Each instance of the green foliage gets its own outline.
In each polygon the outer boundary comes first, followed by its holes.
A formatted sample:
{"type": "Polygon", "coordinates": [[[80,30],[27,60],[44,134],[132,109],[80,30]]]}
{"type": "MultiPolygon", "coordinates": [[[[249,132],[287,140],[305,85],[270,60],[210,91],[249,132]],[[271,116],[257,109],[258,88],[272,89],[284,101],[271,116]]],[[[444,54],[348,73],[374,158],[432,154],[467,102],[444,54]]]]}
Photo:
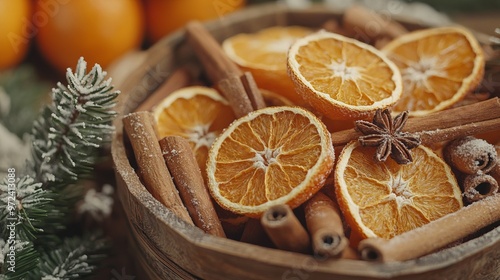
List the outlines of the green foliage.
{"type": "Polygon", "coordinates": [[[57,88],[53,89],[52,104],[46,107],[41,116],[35,123],[33,129],[34,164],[32,169],[37,179],[45,185],[51,185],[52,187],[65,186],[91,173],[95,162],[98,149],[107,140],[103,131],[110,132],[113,128],[110,124],[116,113],[110,110],[114,105],[114,101],[119,92],[113,90],[110,79],[105,80],[105,73],[100,66],[96,66],[87,74],[85,61],[81,59],[74,74],[70,69],[66,75],[68,83],[67,87],[58,82],[57,88]]]}
{"type": "Polygon", "coordinates": [[[6,258],[0,269],[2,273],[5,273],[5,279],[17,280],[26,279],[36,279],[29,276],[34,271],[38,269],[39,263],[39,254],[34,248],[33,244],[28,241],[23,241],[17,240],[16,244],[15,261],[16,262],[15,271],[9,270],[9,266],[8,259],[6,258]]]}
{"type": "Polygon", "coordinates": [[[39,270],[33,273],[32,277],[37,276],[37,279],[82,279],[86,276],[89,276],[97,267],[99,263],[105,256],[104,252],[107,247],[107,241],[98,234],[88,235],[66,238],[58,248],[51,250],[47,250],[42,256],[43,261],[40,266],[39,270]]]}
{"type": "MultiPolygon", "coordinates": [[[[98,64],[87,73],[86,62],[81,58],[74,73],[69,69],[66,76],[68,85],[59,84],[52,91],[52,103],[47,105],[34,123],[31,135],[33,150],[32,160],[28,164],[27,174],[16,174],[15,183],[12,184],[12,177],[6,178],[0,184],[0,223],[1,229],[0,244],[16,244],[15,273],[11,272],[5,258],[10,247],[4,247],[0,252],[0,275],[7,279],[80,279],[94,270],[103,256],[102,251],[105,247],[105,240],[94,234],[85,234],[81,236],[67,237],[74,213],[76,203],[82,199],[83,191],[78,181],[91,175],[100,148],[109,141],[113,128],[111,124],[116,114],[112,109],[119,91],[113,91],[111,79],[105,80],[106,74],[98,64]],[[15,220],[15,230],[10,230],[7,225],[15,220]],[[17,234],[15,242],[11,236],[13,231],[17,234]],[[9,185],[16,185],[14,190],[9,185]]],[[[11,118],[7,116],[3,120],[11,118]]]]}
{"type": "MultiPolygon", "coordinates": [[[[33,122],[38,116],[41,107],[45,102],[50,91],[50,85],[46,82],[41,80],[38,76],[33,66],[26,64],[9,71],[5,72],[0,75],[0,87],[9,98],[10,104],[0,104],[0,107],[4,106],[8,106],[8,112],[0,112],[0,122],[11,132],[22,138],[24,134],[30,133],[33,122]]],[[[8,102],[4,100],[0,102],[8,102]]]]}
{"type": "MultiPolygon", "coordinates": [[[[55,195],[50,191],[42,189],[42,184],[34,182],[33,178],[26,176],[15,181],[15,193],[9,192],[7,177],[0,185],[0,201],[9,201],[9,198],[15,196],[16,200],[15,203],[6,203],[0,205],[0,220],[6,223],[14,219],[17,221],[16,230],[17,234],[21,236],[24,240],[34,240],[37,233],[43,232],[43,227],[49,222],[55,222],[55,219],[50,219],[53,208],[51,203],[54,199],[55,195]]],[[[2,227],[4,236],[7,235],[7,227],[2,227]]]]}

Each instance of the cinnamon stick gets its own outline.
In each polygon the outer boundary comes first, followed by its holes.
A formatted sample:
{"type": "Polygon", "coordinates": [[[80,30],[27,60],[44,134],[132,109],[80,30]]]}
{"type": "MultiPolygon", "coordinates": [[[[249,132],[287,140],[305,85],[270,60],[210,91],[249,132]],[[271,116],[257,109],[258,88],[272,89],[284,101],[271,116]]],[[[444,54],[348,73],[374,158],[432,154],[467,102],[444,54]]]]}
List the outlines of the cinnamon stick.
{"type": "Polygon", "coordinates": [[[223,92],[226,98],[230,104],[234,112],[236,118],[239,118],[253,111],[253,107],[248,95],[244,94],[245,90],[244,86],[240,82],[240,77],[235,74],[231,74],[226,78],[221,80],[218,84],[219,89],[223,92]]]}
{"type": "Polygon", "coordinates": [[[333,257],[339,257],[347,246],[349,242],[345,236],[339,209],[331,199],[321,192],[318,192],[310,199],[304,205],[306,224],[311,237],[312,248],[314,253],[320,256],[333,257]]]}
{"type": "MultiPolygon", "coordinates": [[[[420,117],[409,118],[403,130],[404,132],[418,133],[421,137],[423,145],[427,144],[442,141],[489,131],[500,130],[500,98],[492,98],[485,101],[479,102],[461,107],[444,110],[420,117]]],[[[354,129],[348,129],[342,131],[331,133],[333,146],[342,146],[353,140],[358,139],[362,134],[354,129]]]]}
{"type": "Polygon", "coordinates": [[[486,132],[493,131],[500,129],[500,118],[497,118],[488,120],[475,122],[442,129],[438,128],[433,130],[422,131],[418,132],[421,138],[423,144],[431,144],[467,136],[474,135],[486,132]]]}
{"type": "Polygon", "coordinates": [[[288,205],[275,205],[268,209],[261,218],[262,225],[269,237],[276,246],[279,249],[296,252],[304,253],[308,251],[310,244],[309,236],[307,232],[288,205]]]}
{"type": "Polygon", "coordinates": [[[225,54],[220,45],[216,40],[205,28],[199,21],[194,21],[187,24],[186,29],[186,34],[189,42],[203,66],[208,76],[213,83],[219,87],[223,95],[227,98],[237,117],[240,117],[252,111],[257,109],[264,104],[261,94],[255,83],[253,76],[249,73],[244,74],[234,62],[225,54]]]}
{"type": "Polygon", "coordinates": [[[266,107],[266,104],[262,94],[260,90],[251,73],[249,72],[244,72],[240,77],[240,79],[251,102],[253,109],[256,110],[266,107]]]}
{"type": "Polygon", "coordinates": [[[444,216],[427,224],[413,230],[406,232],[391,239],[387,240],[380,238],[369,238],[361,241],[357,249],[361,252],[361,258],[365,260],[386,262],[397,261],[403,261],[416,258],[423,256],[476,232],[479,230],[500,220],[500,194],[497,194],[473,203],[453,213],[444,216]]]}
{"type": "Polygon", "coordinates": [[[178,216],[189,224],[193,224],[188,212],[182,203],[181,199],[163,159],[159,144],[157,139],[153,117],[150,112],[143,111],[129,114],[122,119],[124,129],[130,141],[138,167],[138,174],[143,181],[145,186],[152,196],[178,216]]]}
{"type": "Polygon", "coordinates": [[[233,74],[241,76],[243,73],[237,65],[226,55],[217,41],[199,21],[191,21],[186,26],[186,35],[188,42],[193,48],[196,55],[202,64],[206,71],[206,74],[213,83],[217,83],[222,80],[233,74]]]}
{"type": "Polygon", "coordinates": [[[465,136],[467,137],[458,138],[452,141],[445,146],[443,150],[443,157],[449,165],[460,172],[467,174],[475,174],[479,173],[484,174],[489,172],[496,165],[497,159],[497,153],[493,145],[482,139],[478,139],[472,136],[465,136]]]}
{"type": "Polygon", "coordinates": [[[168,79],[136,108],[134,112],[145,111],[149,111],[162,100],[175,90],[188,86],[192,82],[193,78],[187,68],[177,68],[171,75],[168,79]]]}
{"type": "Polygon", "coordinates": [[[198,165],[194,154],[188,141],[180,136],[167,136],[159,141],[164,160],[172,176],[176,187],[195,225],[207,233],[224,238],[225,234],[212,202],[209,194],[205,186],[201,171],[198,165]]]}
{"type": "Polygon", "coordinates": [[[359,5],[353,5],[345,11],[343,18],[343,27],[350,36],[366,42],[373,42],[376,38],[385,37],[392,39],[405,34],[409,31],[402,25],[390,18],[390,15],[383,15],[359,5]]]}
{"type": "Polygon", "coordinates": [[[493,195],[497,193],[499,189],[498,181],[493,177],[487,174],[480,174],[470,174],[459,177],[461,178],[459,183],[462,189],[465,202],[472,203],[485,198],[493,195]]]}

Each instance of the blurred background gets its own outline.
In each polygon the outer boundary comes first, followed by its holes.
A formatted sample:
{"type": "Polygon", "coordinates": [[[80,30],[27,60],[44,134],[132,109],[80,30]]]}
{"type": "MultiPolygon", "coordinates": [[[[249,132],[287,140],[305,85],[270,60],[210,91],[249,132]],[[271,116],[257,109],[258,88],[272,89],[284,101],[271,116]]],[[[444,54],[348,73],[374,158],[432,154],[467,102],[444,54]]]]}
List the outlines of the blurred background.
{"type": "MultiPolygon", "coordinates": [[[[273,2],[303,7],[311,3],[325,3],[330,6],[344,8],[354,3],[360,3],[373,7],[387,5],[395,0],[281,0],[277,1],[265,0],[111,0],[104,1],[91,0],[0,0],[0,73],[11,70],[24,63],[33,63],[41,68],[46,76],[59,78],[67,67],[73,67],[79,57],[83,55],[90,65],[97,63],[106,68],[119,58],[133,50],[146,49],[161,38],[183,26],[190,19],[207,20],[222,18],[226,15],[247,5],[255,5],[267,2],[273,2]]],[[[492,0],[423,0],[419,1],[403,0],[415,11],[430,13],[432,9],[449,17],[453,20],[484,32],[492,31],[491,24],[499,24],[500,1],[492,0]]]]}
{"type": "MultiPolygon", "coordinates": [[[[74,68],[79,57],[83,56],[90,66],[98,63],[110,72],[110,76],[119,78],[134,69],[122,69],[119,62],[132,54],[144,52],[159,40],[177,30],[190,20],[221,20],[229,14],[249,6],[272,2],[301,8],[309,5],[321,3],[337,9],[346,8],[355,3],[362,4],[371,8],[386,7],[397,0],[281,0],[277,1],[263,0],[0,0],[0,140],[0,173],[10,167],[24,164],[24,156],[29,152],[27,136],[42,104],[50,100],[50,90],[58,81],[65,82],[64,74],[68,67],[74,68]]],[[[500,28],[500,0],[405,0],[402,16],[410,16],[439,25],[454,22],[464,25],[485,34],[493,35],[496,27],[500,28]]],[[[113,273],[133,275],[133,264],[121,251],[126,243],[123,234],[124,226],[120,218],[120,207],[115,203],[112,214],[98,226],[103,228],[115,241],[114,252],[114,260],[108,265],[113,273]]],[[[110,279],[110,271],[105,271],[102,279],[110,279]]]]}
{"type": "MultiPolygon", "coordinates": [[[[146,49],[163,37],[183,26],[188,21],[194,19],[203,20],[219,19],[245,6],[271,2],[293,5],[297,7],[304,7],[312,3],[324,3],[335,8],[345,8],[355,3],[360,3],[373,8],[385,6],[396,0],[282,0],[277,1],[265,0],[111,0],[104,1],[92,0],[0,0],[0,71],[12,69],[24,62],[35,63],[43,68],[45,73],[64,73],[67,67],[73,67],[79,57],[83,55],[90,64],[98,63],[105,68],[128,52],[133,50],[146,49]]],[[[499,24],[500,1],[492,0],[403,0],[412,11],[417,11],[430,19],[428,12],[435,17],[440,12],[453,20],[484,32],[492,31],[490,24],[499,24]]]]}
{"type": "MultiPolygon", "coordinates": [[[[182,27],[188,20],[223,20],[225,16],[247,6],[272,2],[301,8],[313,4],[321,3],[336,9],[344,9],[355,3],[364,5],[376,10],[390,5],[399,0],[105,0],[0,0],[0,105],[0,123],[20,138],[30,129],[33,116],[38,113],[37,107],[48,99],[50,90],[57,81],[65,81],[64,74],[68,67],[74,68],[79,57],[83,56],[91,67],[96,62],[109,71],[116,81],[123,77],[130,69],[123,69],[118,62],[134,54],[146,50],[157,41],[182,27]]],[[[445,24],[454,21],[486,34],[493,35],[496,27],[500,27],[500,0],[400,0],[404,5],[401,16],[415,17],[420,20],[434,24],[445,24]]]]}

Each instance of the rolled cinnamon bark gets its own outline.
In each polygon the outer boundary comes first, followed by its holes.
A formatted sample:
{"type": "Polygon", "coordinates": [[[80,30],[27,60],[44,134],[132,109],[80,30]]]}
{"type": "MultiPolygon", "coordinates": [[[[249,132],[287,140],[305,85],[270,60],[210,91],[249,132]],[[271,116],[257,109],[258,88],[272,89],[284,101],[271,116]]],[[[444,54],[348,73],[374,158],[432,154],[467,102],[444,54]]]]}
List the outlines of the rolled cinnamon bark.
{"type": "Polygon", "coordinates": [[[388,240],[380,238],[369,238],[361,241],[358,248],[361,253],[361,258],[365,260],[386,262],[395,261],[403,261],[416,258],[423,256],[474,233],[483,228],[496,222],[500,221],[500,194],[496,194],[481,200],[473,203],[453,213],[444,216],[427,224],[413,230],[404,233],[388,240]]]}
{"type": "Polygon", "coordinates": [[[321,192],[320,191],[305,203],[304,208],[306,223],[308,229],[311,236],[311,240],[313,251],[316,254],[327,257],[340,257],[343,251],[347,246],[349,242],[345,236],[339,209],[331,199],[321,192]]]}
{"type": "Polygon", "coordinates": [[[167,136],[159,141],[163,157],[171,174],[176,187],[195,225],[207,233],[224,238],[225,234],[210,197],[207,189],[205,186],[201,171],[198,165],[194,154],[188,141],[180,136],[167,136]]]}
{"type": "Polygon", "coordinates": [[[305,253],[310,249],[310,240],[307,232],[288,205],[275,205],[266,211],[261,218],[261,222],[264,229],[273,243],[280,249],[289,251],[305,253]]]}
{"type": "Polygon", "coordinates": [[[193,48],[197,56],[204,67],[206,73],[212,82],[219,88],[221,92],[226,98],[234,111],[236,116],[240,117],[252,111],[265,106],[261,93],[256,84],[253,77],[250,73],[245,73],[225,54],[217,40],[211,34],[199,21],[192,21],[186,25],[186,37],[188,42],[193,48]]]}
{"type": "Polygon", "coordinates": [[[151,112],[142,111],[140,112],[131,113],[122,118],[124,129],[130,141],[138,167],[138,174],[141,178],[146,188],[156,199],[186,222],[194,224],[188,212],[182,202],[178,192],[173,182],[168,169],[163,159],[155,128],[155,124],[151,112]]]}
{"type": "Polygon", "coordinates": [[[251,73],[247,71],[243,73],[240,77],[240,79],[247,93],[252,105],[252,108],[255,110],[261,109],[266,107],[266,104],[261,92],[251,73]]]}
{"type": "Polygon", "coordinates": [[[465,202],[470,203],[480,200],[497,193],[499,188],[498,182],[493,176],[486,174],[468,174],[470,175],[463,176],[460,184],[463,190],[463,195],[465,202]]]}
{"type": "Polygon", "coordinates": [[[161,85],[134,110],[135,112],[144,111],[149,111],[163,99],[171,93],[176,90],[189,85],[193,82],[193,78],[188,68],[184,67],[178,69],[174,71],[170,77],[161,85]]]}
{"type": "MultiPolygon", "coordinates": [[[[429,114],[418,118],[409,118],[402,132],[417,133],[421,138],[423,145],[433,144],[437,142],[446,141],[476,134],[500,130],[500,98],[496,97],[479,102],[457,108],[448,109],[429,114]]],[[[344,145],[353,140],[357,140],[362,134],[354,128],[331,133],[332,143],[335,147],[344,145]]]]}
{"type": "Polygon", "coordinates": [[[467,136],[454,140],[447,144],[443,150],[443,155],[448,164],[460,172],[467,174],[485,174],[492,170],[496,164],[497,158],[497,153],[493,145],[482,139],[478,139],[472,136],[467,136]]]}
{"type": "Polygon", "coordinates": [[[237,74],[231,75],[229,74],[227,78],[219,81],[217,85],[224,94],[224,95],[229,102],[237,118],[244,116],[254,110],[252,103],[249,97],[245,92],[245,88],[241,81],[240,76],[236,75],[237,74]]]}
{"type": "Polygon", "coordinates": [[[407,33],[409,32],[403,25],[391,19],[390,14],[386,15],[383,15],[359,5],[354,5],[346,10],[343,17],[343,27],[350,36],[368,43],[373,42],[376,38],[385,37],[392,39],[407,33]]]}

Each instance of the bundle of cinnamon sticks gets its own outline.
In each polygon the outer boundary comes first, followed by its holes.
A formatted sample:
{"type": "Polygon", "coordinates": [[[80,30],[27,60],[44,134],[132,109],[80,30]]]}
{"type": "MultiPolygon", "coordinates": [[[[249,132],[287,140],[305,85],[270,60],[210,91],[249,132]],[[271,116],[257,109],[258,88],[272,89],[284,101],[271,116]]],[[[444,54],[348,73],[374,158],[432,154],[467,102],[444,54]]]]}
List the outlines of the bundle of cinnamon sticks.
{"type": "MultiPolygon", "coordinates": [[[[490,131],[500,131],[500,99],[493,98],[483,101],[409,120],[405,128],[406,131],[419,134],[424,145],[449,142],[443,152],[449,164],[459,173],[469,174],[461,179],[464,193],[471,192],[478,195],[465,196],[470,205],[457,212],[390,240],[368,239],[361,243],[358,250],[349,247],[346,229],[335,200],[320,191],[297,210],[292,210],[286,205],[279,205],[271,208],[258,220],[250,219],[239,237],[244,242],[275,247],[279,249],[331,257],[384,261],[405,260],[425,255],[473,233],[500,220],[500,195],[497,190],[500,177],[500,164],[497,158],[499,147],[485,145],[473,154],[460,154],[461,141],[468,143],[474,139],[470,136],[490,131]]],[[[137,172],[148,191],[165,206],[187,223],[197,226],[208,234],[223,237],[227,235],[205,185],[194,155],[185,139],[174,135],[158,139],[152,114],[147,111],[151,105],[179,87],[187,86],[192,80],[184,69],[179,69],[135,112],[125,116],[123,120],[124,128],[137,162],[137,172]]],[[[188,39],[211,82],[227,99],[238,118],[266,106],[259,89],[251,74],[242,72],[223,52],[219,44],[200,23],[192,22],[186,29],[188,39]]],[[[324,27],[335,32],[353,35],[369,18],[386,27],[376,34],[366,34],[365,40],[380,46],[386,41],[407,32],[405,28],[395,22],[355,6],[347,12],[342,27],[335,21],[325,23],[324,27]]],[[[351,129],[332,133],[332,145],[340,147],[361,136],[357,130],[351,129]]]]}

